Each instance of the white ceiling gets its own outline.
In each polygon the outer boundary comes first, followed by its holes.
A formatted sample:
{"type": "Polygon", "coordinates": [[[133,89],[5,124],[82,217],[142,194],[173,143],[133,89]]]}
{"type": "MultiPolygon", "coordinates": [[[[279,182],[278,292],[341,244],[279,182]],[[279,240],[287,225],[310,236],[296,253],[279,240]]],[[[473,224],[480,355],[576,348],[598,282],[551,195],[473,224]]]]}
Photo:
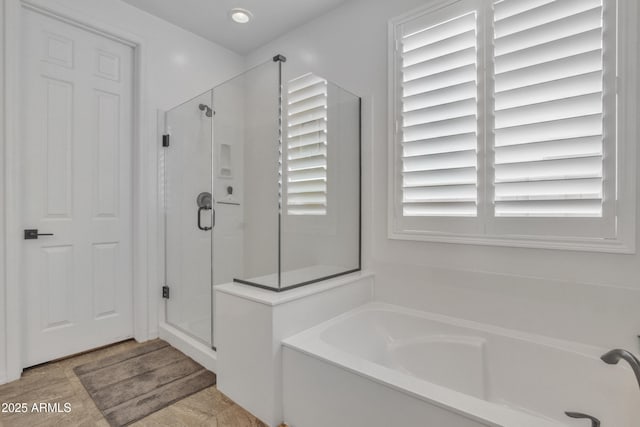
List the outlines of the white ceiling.
{"type": "Polygon", "coordinates": [[[241,54],[245,54],[262,45],[345,2],[347,0],[123,0],[130,4],[241,54]],[[229,18],[228,11],[236,7],[246,9],[252,12],[253,18],[249,24],[237,24],[229,18]]]}

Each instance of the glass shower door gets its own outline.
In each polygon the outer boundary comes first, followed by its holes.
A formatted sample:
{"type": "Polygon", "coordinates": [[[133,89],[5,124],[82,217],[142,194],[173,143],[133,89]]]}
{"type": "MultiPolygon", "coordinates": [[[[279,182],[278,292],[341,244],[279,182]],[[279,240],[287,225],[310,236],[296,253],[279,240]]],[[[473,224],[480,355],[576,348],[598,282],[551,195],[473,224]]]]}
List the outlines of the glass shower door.
{"type": "Polygon", "coordinates": [[[170,324],[209,346],[213,348],[212,306],[212,237],[215,217],[212,196],[212,128],[213,124],[212,91],[209,91],[167,112],[165,118],[166,132],[169,136],[169,147],[164,147],[165,255],[165,270],[166,284],[169,288],[169,297],[166,302],[166,320],[170,324]]]}

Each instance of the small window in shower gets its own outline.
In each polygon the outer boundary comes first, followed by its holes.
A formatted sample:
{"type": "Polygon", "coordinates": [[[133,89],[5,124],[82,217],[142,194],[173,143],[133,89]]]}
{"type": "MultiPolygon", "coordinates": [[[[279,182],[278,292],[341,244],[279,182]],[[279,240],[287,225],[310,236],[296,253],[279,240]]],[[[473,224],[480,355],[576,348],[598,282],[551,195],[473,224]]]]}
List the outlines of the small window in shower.
{"type": "Polygon", "coordinates": [[[309,73],[288,82],[287,128],[286,163],[286,207],[288,215],[327,215],[327,81],[313,74],[309,73]]]}

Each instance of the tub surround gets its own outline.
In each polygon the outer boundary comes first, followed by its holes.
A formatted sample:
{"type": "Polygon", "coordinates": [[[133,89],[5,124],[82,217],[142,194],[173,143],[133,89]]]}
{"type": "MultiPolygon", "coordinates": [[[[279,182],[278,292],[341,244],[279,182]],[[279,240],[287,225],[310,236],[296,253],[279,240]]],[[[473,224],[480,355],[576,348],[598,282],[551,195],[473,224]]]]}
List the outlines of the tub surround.
{"type": "Polygon", "coordinates": [[[374,277],[371,273],[361,272],[279,293],[236,283],[215,286],[215,332],[217,352],[218,389],[270,426],[277,427],[284,421],[282,394],[282,340],[302,331],[371,301],[372,297],[374,277]]]}
{"type": "Polygon", "coordinates": [[[563,412],[570,411],[588,413],[602,420],[604,425],[632,427],[640,416],[637,404],[638,392],[633,373],[625,367],[611,369],[599,359],[604,349],[376,302],[366,305],[284,340],[283,390],[285,420],[292,425],[311,427],[330,425],[348,425],[352,427],[384,427],[393,422],[390,414],[402,414],[402,422],[407,425],[421,425],[428,419],[430,425],[514,427],[556,427],[573,425],[563,412]]]}

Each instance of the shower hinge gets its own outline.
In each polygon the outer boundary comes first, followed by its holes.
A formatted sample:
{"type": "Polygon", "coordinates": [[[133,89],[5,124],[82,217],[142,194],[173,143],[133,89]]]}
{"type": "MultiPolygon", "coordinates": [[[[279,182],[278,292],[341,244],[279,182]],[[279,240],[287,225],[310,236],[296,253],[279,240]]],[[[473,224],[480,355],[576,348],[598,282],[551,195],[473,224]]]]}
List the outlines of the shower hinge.
{"type": "Polygon", "coordinates": [[[162,137],[162,146],[165,147],[169,147],[170,145],[170,135],[168,134],[163,134],[162,137]]]}
{"type": "Polygon", "coordinates": [[[162,297],[165,299],[169,299],[170,297],[170,290],[169,286],[166,286],[166,285],[162,287],[162,297]]]}

